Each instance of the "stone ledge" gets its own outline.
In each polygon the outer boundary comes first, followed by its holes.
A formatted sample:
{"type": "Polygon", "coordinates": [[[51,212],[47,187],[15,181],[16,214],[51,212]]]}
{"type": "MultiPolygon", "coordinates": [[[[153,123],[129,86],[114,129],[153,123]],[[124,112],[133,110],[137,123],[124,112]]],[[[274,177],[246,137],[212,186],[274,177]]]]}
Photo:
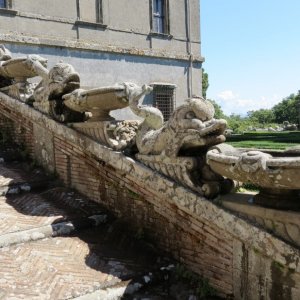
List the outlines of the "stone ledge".
{"type": "Polygon", "coordinates": [[[300,247],[300,212],[294,211],[286,211],[267,208],[260,206],[251,203],[252,194],[242,193],[244,194],[230,194],[222,196],[222,206],[234,212],[238,213],[238,215],[258,224],[270,232],[288,242],[300,247]]]}
{"type": "Polygon", "coordinates": [[[169,40],[173,38],[173,35],[165,33],[152,32],[152,30],[149,34],[150,37],[154,37],[164,39],[169,39],[169,40]]]}
{"type": "Polygon", "coordinates": [[[75,23],[75,25],[79,26],[90,27],[96,28],[99,29],[106,29],[108,26],[105,24],[100,23],[92,22],[81,20],[76,20],[75,23]]]}
{"type": "Polygon", "coordinates": [[[237,240],[265,256],[292,270],[300,272],[299,257],[300,255],[299,250],[287,244],[261,229],[256,227],[224,210],[202,197],[154,172],[143,165],[119,152],[114,151],[98,143],[68,127],[58,123],[30,107],[19,101],[11,98],[0,92],[1,103],[7,107],[21,114],[25,117],[49,130],[67,141],[76,145],[88,153],[94,155],[126,176],[128,174],[143,188],[150,191],[162,199],[168,199],[181,210],[193,216],[196,220],[200,218],[204,219],[209,222],[226,231],[237,240]]]}
{"type": "Polygon", "coordinates": [[[18,11],[16,10],[5,8],[0,8],[0,14],[6,14],[10,15],[15,16],[18,14],[18,11]]]}
{"type": "MultiPolygon", "coordinates": [[[[66,40],[58,39],[54,37],[46,37],[42,38],[33,36],[28,36],[16,33],[12,33],[10,34],[0,34],[0,41],[3,43],[19,43],[27,45],[44,46],[69,48],[74,50],[95,51],[105,52],[119,54],[124,54],[142,56],[154,58],[166,59],[175,60],[190,61],[190,56],[182,54],[170,54],[165,51],[157,51],[145,49],[129,48],[125,48],[113,46],[105,46],[98,44],[86,41],[70,40],[66,40]]],[[[200,56],[194,56],[193,63],[200,63],[204,62],[204,58],[200,56]]]]}

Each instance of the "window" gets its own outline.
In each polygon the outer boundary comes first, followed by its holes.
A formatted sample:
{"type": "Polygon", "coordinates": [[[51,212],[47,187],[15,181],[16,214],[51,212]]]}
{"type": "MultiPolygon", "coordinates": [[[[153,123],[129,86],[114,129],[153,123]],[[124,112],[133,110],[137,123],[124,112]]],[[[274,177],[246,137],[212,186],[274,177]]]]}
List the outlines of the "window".
{"type": "Polygon", "coordinates": [[[167,121],[170,117],[174,110],[176,105],[175,97],[175,93],[176,85],[173,84],[155,83],[153,85],[152,83],[153,89],[153,106],[159,109],[162,113],[164,117],[164,121],[167,121]]]}
{"type": "Polygon", "coordinates": [[[6,1],[7,0],[0,0],[0,8],[7,8],[6,1]]]}
{"type": "Polygon", "coordinates": [[[103,21],[103,17],[102,4],[102,0],[96,0],[96,23],[101,23],[102,25],[103,21]]]}
{"type": "Polygon", "coordinates": [[[13,9],[12,6],[13,8],[13,0],[0,0],[0,11],[1,15],[4,14],[17,15],[18,11],[13,9]]]}
{"type": "Polygon", "coordinates": [[[12,9],[12,0],[0,0],[0,8],[11,9],[12,9]]]}
{"type": "Polygon", "coordinates": [[[78,20],[82,21],[84,24],[84,22],[89,23],[103,24],[103,11],[102,0],[77,0],[78,20]]]}
{"type": "Polygon", "coordinates": [[[168,34],[169,32],[169,5],[168,0],[152,0],[152,32],[163,34],[168,34]]]}

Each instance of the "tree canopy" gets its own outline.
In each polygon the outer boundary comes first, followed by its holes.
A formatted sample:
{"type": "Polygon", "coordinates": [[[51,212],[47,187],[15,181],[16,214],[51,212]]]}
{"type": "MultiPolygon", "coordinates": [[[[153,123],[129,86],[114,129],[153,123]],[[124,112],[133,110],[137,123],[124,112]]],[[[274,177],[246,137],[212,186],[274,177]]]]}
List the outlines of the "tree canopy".
{"type": "Polygon", "coordinates": [[[202,69],[202,94],[205,99],[206,97],[207,90],[209,86],[208,72],[207,74],[203,68],[202,69]]]}
{"type": "Polygon", "coordinates": [[[300,102],[299,95],[297,97],[295,94],[291,94],[291,95],[285,98],[279,103],[272,108],[273,112],[274,112],[275,120],[276,123],[284,123],[282,122],[287,121],[290,123],[298,123],[299,117],[299,106],[300,102]]]}
{"type": "MultiPolygon", "coordinates": [[[[222,110],[221,106],[213,99],[209,99],[214,106],[215,110],[215,118],[220,118],[228,120],[228,126],[236,132],[241,132],[247,130],[247,128],[252,127],[265,128],[281,124],[287,120],[290,124],[298,124],[298,129],[300,126],[300,90],[297,94],[292,94],[285,98],[280,102],[274,106],[270,109],[263,109],[248,111],[246,118],[236,114],[229,115],[231,116],[226,116],[222,110]]],[[[209,86],[209,78],[207,73],[202,68],[202,85],[203,97],[206,98],[207,90],[209,86]]]]}
{"type": "Polygon", "coordinates": [[[250,120],[256,123],[265,124],[271,123],[275,122],[275,115],[273,110],[271,109],[261,109],[257,110],[253,110],[248,112],[247,114],[250,120]]]}

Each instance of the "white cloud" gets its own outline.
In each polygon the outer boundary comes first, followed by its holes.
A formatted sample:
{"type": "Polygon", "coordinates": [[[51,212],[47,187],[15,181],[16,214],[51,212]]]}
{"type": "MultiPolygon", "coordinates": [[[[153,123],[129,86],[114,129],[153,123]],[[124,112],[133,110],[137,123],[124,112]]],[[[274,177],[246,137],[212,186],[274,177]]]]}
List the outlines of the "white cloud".
{"type": "Polygon", "coordinates": [[[230,90],[226,90],[222,92],[217,95],[218,98],[224,100],[232,100],[237,98],[238,96],[239,95],[232,93],[234,92],[230,90]]]}
{"type": "Polygon", "coordinates": [[[217,94],[216,101],[222,108],[225,114],[229,115],[233,113],[235,114],[246,115],[247,111],[262,109],[262,108],[267,109],[271,108],[281,100],[279,96],[275,94],[271,96],[261,96],[257,98],[248,98],[240,97],[238,94],[231,90],[226,90],[217,94]]]}

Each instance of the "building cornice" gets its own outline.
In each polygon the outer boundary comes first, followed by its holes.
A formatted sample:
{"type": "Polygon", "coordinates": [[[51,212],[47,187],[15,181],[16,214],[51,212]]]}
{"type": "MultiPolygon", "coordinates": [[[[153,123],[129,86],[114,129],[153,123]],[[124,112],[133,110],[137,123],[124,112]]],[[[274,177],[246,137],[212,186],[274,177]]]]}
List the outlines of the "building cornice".
{"type": "Polygon", "coordinates": [[[15,33],[4,34],[0,34],[0,42],[5,44],[6,43],[12,43],[37,46],[60,47],[75,50],[79,50],[110,53],[119,54],[123,54],[148,57],[169,59],[174,60],[178,60],[189,61],[191,60],[195,63],[200,63],[204,62],[204,58],[199,55],[193,55],[181,54],[164,51],[160,51],[149,49],[127,48],[109,45],[107,46],[94,43],[89,41],[69,40],[64,40],[53,37],[40,37],[28,36],[21,34],[15,33]]]}

